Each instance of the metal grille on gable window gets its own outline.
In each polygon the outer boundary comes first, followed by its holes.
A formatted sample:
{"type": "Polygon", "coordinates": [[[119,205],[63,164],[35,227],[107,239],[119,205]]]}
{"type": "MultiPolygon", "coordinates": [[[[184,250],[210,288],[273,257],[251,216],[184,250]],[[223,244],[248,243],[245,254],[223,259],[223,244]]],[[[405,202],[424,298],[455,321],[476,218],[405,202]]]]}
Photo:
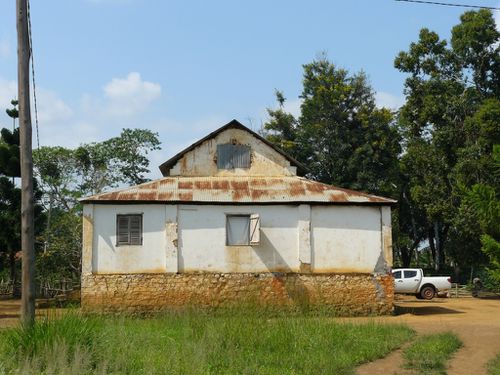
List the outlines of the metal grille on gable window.
{"type": "Polygon", "coordinates": [[[229,143],[227,144],[221,144],[217,145],[217,165],[218,169],[250,168],[250,146],[245,145],[233,144],[229,143]]]}

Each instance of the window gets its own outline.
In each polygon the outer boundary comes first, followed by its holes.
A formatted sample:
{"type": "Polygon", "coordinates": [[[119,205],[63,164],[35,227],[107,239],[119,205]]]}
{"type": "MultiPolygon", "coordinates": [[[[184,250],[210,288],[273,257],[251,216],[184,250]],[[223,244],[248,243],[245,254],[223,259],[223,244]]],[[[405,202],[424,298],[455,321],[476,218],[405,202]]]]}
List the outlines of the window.
{"type": "Polygon", "coordinates": [[[395,271],[397,272],[393,272],[393,277],[396,279],[401,279],[401,271],[395,271]]]}
{"type": "Polygon", "coordinates": [[[417,276],[417,271],[413,271],[407,270],[408,271],[404,271],[404,278],[412,278],[417,276]]]}
{"type": "Polygon", "coordinates": [[[128,215],[117,215],[117,222],[116,226],[117,236],[117,246],[124,245],[142,245],[142,234],[143,230],[142,225],[142,214],[132,214],[128,215]]]}
{"type": "Polygon", "coordinates": [[[260,242],[260,219],[258,214],[253,214],[249,215],[245,214],[237,215],[226,215],[226,245],[233,246],[258,245],[260,242]]]}
{"type": "Polygon", "coordinates": [[[250,168],[250,146],[229,143],[227,144],[217,144],[217,168],[220,169],[248,168],[250,168]]]}

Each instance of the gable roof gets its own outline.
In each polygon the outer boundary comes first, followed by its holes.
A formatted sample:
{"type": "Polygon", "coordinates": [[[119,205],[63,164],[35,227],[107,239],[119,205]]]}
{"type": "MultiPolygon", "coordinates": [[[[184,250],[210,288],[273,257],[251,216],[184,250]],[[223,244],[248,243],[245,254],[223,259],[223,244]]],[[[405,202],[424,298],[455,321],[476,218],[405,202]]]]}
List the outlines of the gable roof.
{"type": "Polygon", "coordinates": [[[287,159],[291,165],[297,167],[297,176],[303,176],[309,172],[304,165],[264,138],[257,133],[249,129],[238,121],[234,119],[233,120],[194,143],[171,158],[159,166],[160,171],[164,177],[168,176],[168,171],[187,153],[191,151],[206,141],[215,137],[222,132],[228,129],[239,129],[247,132],[257,139],[262,142],[287,159]]]}
{"type": "Polygon", "coordinates": [[[295,176],[271,177],[238,176],[226,177],[179,177],[167,177],[135,186],[92,196],[81,199],[82,203],[147,203],[218,204],[298,204],[302,203],[321,204],[381,205],[389,205],[396,204],[395,200],[337,187],[295,176]]]}

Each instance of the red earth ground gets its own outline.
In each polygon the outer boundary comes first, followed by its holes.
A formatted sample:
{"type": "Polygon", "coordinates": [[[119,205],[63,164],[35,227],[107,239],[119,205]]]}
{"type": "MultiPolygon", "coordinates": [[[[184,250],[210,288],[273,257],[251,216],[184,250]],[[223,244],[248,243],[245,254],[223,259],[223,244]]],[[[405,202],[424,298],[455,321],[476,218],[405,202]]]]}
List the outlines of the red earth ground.
{"type": "MultiPolygon", "coordinates": [[[[451,375],[479,375],[487,373],[486,363],[500,353],[500,299],[480,299],[468,297],[460,298],[437,298],[430,301],[418,300],[413,297],[407,297],[396,302],[396,316],[391,316],[375,318],[348,319],[355,321],[360,321],[369,319],[389,323],[403,323],[409,325],[419,335],[450,331],[456,334],[463,343],[462,348],[458,350],[448,364],[447,373],[451,375]]],[[[368,374],[372,375],[381,374],[387,375],[398,374],[404,374],[403,365],[402,351],[398,350],[384,358],[364,365],[358,368],[357,375],[363,375],[368,374]]]]}

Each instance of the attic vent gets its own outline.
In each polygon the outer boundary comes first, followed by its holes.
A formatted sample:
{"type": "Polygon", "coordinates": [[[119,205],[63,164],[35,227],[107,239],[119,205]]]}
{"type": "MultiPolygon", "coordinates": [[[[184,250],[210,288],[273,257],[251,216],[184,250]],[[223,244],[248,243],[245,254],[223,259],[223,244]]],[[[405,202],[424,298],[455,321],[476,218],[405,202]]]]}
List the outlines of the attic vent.
{"type": "Polygon", "coordinates": [[[218,169],[250,168],[250,146],[235,144],[228,143],[226,144],[217,144],[217,165],[218,169]]]}

